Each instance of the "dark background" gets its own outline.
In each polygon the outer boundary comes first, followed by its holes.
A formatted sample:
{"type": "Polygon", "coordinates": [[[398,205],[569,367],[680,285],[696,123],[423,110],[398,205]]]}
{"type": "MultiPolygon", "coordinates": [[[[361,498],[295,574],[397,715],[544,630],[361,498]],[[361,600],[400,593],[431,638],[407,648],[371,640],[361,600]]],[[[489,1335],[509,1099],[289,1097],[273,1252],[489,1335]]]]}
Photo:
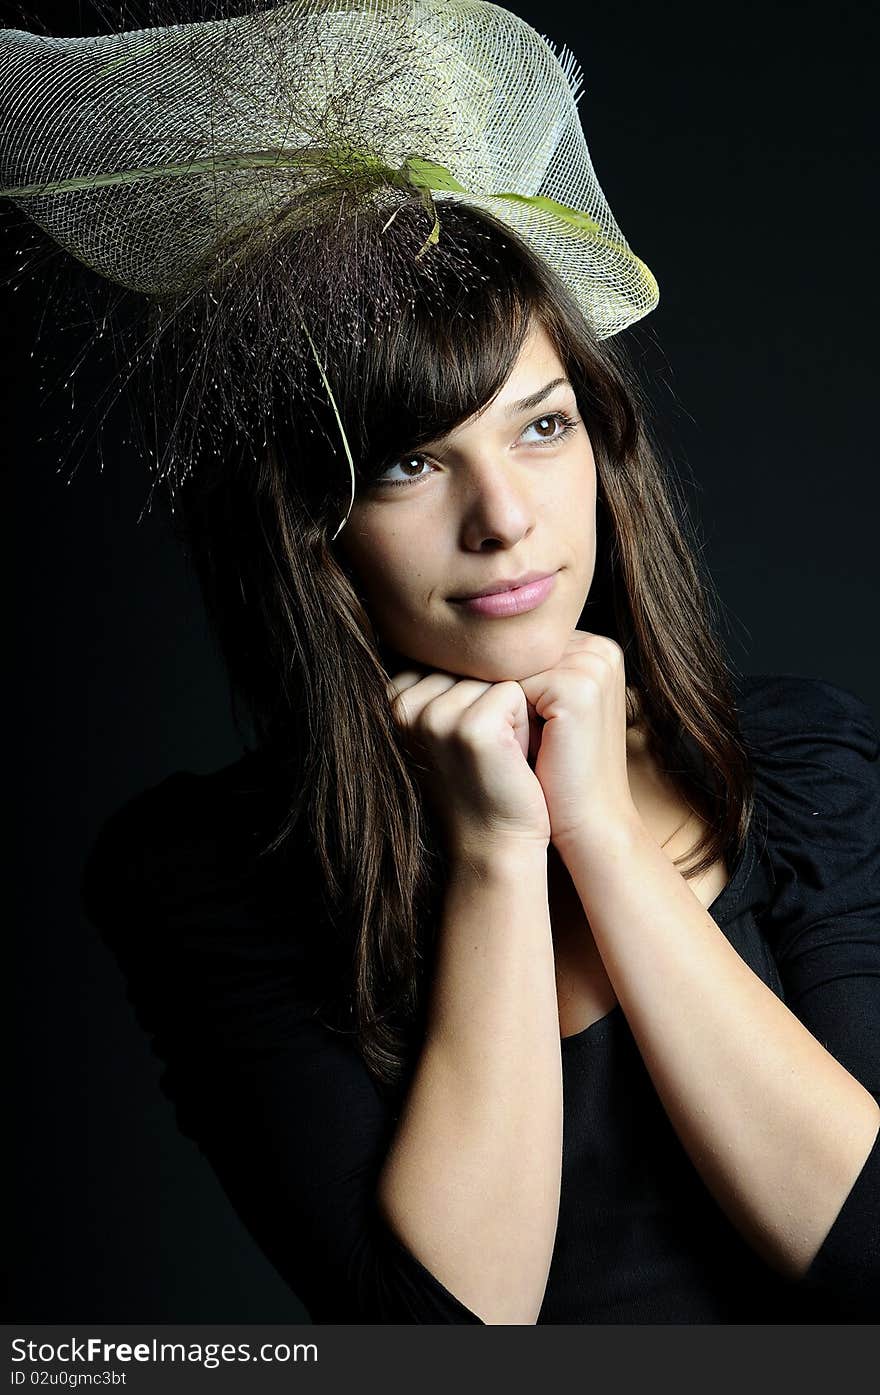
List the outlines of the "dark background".
{"type": "MultiPolygon", "coordinates": [[[[571,46],[585,73],[580,112],[597,175],[624,235],[660,281],[661,306],[627,335],[651,387],[658,435],[681,473],[704,546],[703,557],[723,599],[728,655],[745,672],[780,671],[820,676],[853,689],[880,714],[880,666],[874,632],[878,597],[877,360],[876,6],[865,4],[566,3],[518,1],[510,6],[556,43],[571,46]]],[[[239,754],[223,676],[208,637],[195,587],[156,508],[141,517],[149,482],[119,428],[105,437],[103,473],[91,448],[68,486],[51,430],[70,415],[70,396],[58,387],[85,335],[41,322],[52,265],[41,279],[2,293],[8,633],[13,651],[7,679],[13,858],[7,875],[17,892],[7,930],[16,951],[9,975],[15,1062],[9,1148],[14,1164],[11,1320],[36,1322],[301,1322],[306,1314],[250,1241],[195,1146],[177,1135],[145,1037],[133,1018],[117,968],[80,911],[78,888],[83,859],[102,819],[129,795],[181,767],[204,772],[239,754]]],[[[101,33],[106,26],[85,4],[33,2],[31,9],[54,34],[101,33]]],[[[78,376],[74,409],[101,389],[101,363],[91,361],[78,376]]],[[[0,217],[4,273],[14,270],[14,218],[0,217]]],[[[8,5],[0,13],[4,25],[23,27],[8,5]]]]}

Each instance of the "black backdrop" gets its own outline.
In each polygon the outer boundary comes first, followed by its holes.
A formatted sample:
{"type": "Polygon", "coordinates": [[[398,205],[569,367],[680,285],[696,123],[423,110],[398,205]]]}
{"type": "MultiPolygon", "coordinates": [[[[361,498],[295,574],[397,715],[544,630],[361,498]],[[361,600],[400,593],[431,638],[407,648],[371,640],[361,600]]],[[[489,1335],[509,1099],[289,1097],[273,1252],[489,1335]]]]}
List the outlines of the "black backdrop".
{"type": "MultiPolygon", "coordinates": [[[[518,2],[512,7],[558,44],[569,43],[585,70],[581,114],[597,174],[624,234],[659,278],[660,308],[628,334],[651,385],[659,433],[683,475],[726,612],[730,658],[744,669],[820,675],[855,690],[880,714],[880,668],[875,637],[878,578],[875,321],[878,307],[874,4],[655,2],[518,2]]],[[[121,434],[106,439],[104,472],[88,452],[70,487],[56,471],[59,452],[42,438],[67,409],[63,393],[44,405],[35,348],[45,291],[26,283],[2,299],[8,645],[7,769],[11,769],[12,856],[6,879],[18,892],[7,928],[16,960],[7,975],[14,1032],[11,1112],[13,1319],[20,1321],[297,1321],[306,1316],[244,1232],[196,1148],[177,1135],[146,1040],[132,1017],[117,970],[79,910],[78,887],[83,857],[100,821],[128,795],[179,768],[209,770],[238,754],[223,678],[206,632],[195,588],[155,509],[138,523],[148,483],[121,434]]],[[[98,33],[105,26],[86,5],[32,0],[50,33],[98,33]]],[[[41,330],[50,388],[76,347],[48,321],[41,330]]],[[[80,374],[82,399],[100,386],[100,364],[80,374]]],[[[12,269],[10,219],[2,218],[4,269],[12,269]]],[[[7,5],[3,22],[21,28],[21,18],[7,5]]]]}

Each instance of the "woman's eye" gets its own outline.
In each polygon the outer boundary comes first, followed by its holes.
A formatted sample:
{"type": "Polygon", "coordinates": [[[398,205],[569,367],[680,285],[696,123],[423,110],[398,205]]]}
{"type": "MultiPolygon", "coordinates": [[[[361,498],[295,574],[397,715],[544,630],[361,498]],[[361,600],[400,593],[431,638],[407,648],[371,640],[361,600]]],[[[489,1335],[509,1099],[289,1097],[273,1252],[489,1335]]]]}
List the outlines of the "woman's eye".
{"type": "Polygon", "coordinates": [[[429,463],[424,457],[414,455],[402,458],[389,467],[387,471],[378,477],[376,483],[381,485],[400,486],[416,482],[425,476],[417,473],[407,473],[411,468],[424,466],[429,463]],[[392,479],[387,477],[390,470],[399,470],[404,472],[404,478],[392,479]]]}
{"type": "Polygon", "coordinates": [[[573,419],[561,412],[555,412],[540,418],[530,424],[524,431],[529,431],[535,428],[540,428],[538,440],[545,442],[555,442],[569,435],[576,425],[573,419]],[[560,426],[559,430],[545,433],[545,429],[548,425],[552,428],[554,426],[560,426]]]}

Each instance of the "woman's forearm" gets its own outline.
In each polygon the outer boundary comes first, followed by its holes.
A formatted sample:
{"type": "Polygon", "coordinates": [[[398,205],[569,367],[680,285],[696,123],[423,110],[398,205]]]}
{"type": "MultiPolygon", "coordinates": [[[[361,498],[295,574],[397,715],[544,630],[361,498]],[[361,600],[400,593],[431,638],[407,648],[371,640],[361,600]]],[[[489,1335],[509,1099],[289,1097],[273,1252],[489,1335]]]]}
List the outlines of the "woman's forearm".
{"type": "Polygon", "coordinates": [[[553,948],[548,901],[546,849],[538,844],[483,853],[453,862],[440,928],[426,1039],[379,1182],[379,1205],[392,1228],[435,1277],[487,1324],[534,1323],[541,1307],[555,1239],[560,1191],[562,1144],[562,1071],[553,948]]]}
{"type": "Polygon", "coordinates": [[[673,1127],[706,1185],[734,1225],[770,1266],[792,1279],[801,1278],[815,1257],[876,1140],[880,1115],[876,1100],[747,964],[641,821],[624,828],[608,830],[605,840],[573,841],[562,853],[630,1029],[673,1127]]]}

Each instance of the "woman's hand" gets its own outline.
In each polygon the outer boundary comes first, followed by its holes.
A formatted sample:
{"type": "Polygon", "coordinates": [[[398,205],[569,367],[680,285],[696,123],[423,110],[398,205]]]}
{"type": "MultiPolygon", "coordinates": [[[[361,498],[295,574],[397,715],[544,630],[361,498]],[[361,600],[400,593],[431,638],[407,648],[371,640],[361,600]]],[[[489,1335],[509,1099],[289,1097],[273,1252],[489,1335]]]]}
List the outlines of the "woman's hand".
{"type": "Polygon", "coordinates": [[[519,681],[530,706],[543,721],[534,770],[544,792],[551,824],[551,841],[564,857],[565,846],[577,840],[594,839],[613,827],[639,821],[639,816],[631,795],[627,774],[625,663],[622,648],[611,638],[575,629],[557,666],[519,681]]]}
{"type": "Polygon", "coordinates": [[[398,673],[387,682],[395,722],[405,731],[406,743],[419,764],[422,787],[444,826],[452,855],[471,853],[522,842],[549,845],[550,822],[546,801],[536,774],[529,768],[530,728],[528,705],[522,688],[515,680],[494,683],[412,668],[398,673]]]}

